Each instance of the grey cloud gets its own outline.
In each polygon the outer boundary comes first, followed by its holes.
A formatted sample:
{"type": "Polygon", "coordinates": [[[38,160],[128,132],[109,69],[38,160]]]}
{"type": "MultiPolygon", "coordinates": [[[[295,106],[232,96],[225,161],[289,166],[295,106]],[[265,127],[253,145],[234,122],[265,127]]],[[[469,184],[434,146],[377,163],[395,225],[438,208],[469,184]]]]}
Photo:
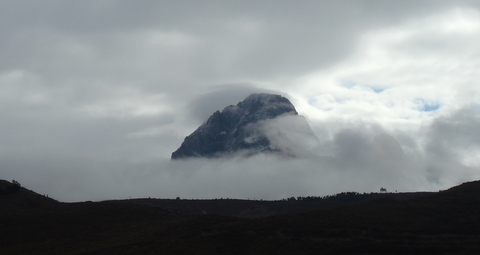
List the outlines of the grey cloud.
{"type": "Polygon", "coordinates": [[[427,155],[429,159],[429,178],[437,181],[444,176],[459,181],[466,181],[471,179],[480,177],[479,173],[480,167],[477,155],[480,150],[480,113],[477,107],[473,106],[467,106],[449,115],[441,117],[435,120],[428,131],[426,146],[427,155]]]}
{"type": "Polygon", "coordinates": [[[103,79],[102,74],[114,72],[109,78],[129,76],[138,79],[143,73],[138,68],[156,69],[161,75],[151,77],[164,89],[187,82],[192,86],[199,86],[193,82],[199,78],[206,78],[215,83],[222,79],[237,80],[241,78],[256,79],[297,74],[335,63],[345,57],[354,47],[355,39],[368,29],[398,21],[407,16],[436,10],[447,4],[427,2],[414,2],[392,4],[373,2],[321,2],[295,3],[287,1],[261,2],[254,6],[241,2],[229,1],[220,3],[202,2],[173,2],[87,1],[68,3],[53,1],[38,3],[34,1],[3,1],[2,16],[8,29],[2,47],[4,68],[28,68],[32,71],[46,72],[59,78],[63,72],[100,76],[96,79],[103,79]],[[146,39],[144,33],[149,31],[168,33],[175,32],[198,39],[201,43],[195,46],[189,56],[169,55],[163,52],[158,62],[149,67],[138,63],[138,56],[146,57],[157,54],[154,48],[146,48],[142,44],[146,39]],[[259,33],[242,33],[240,28],[228,24],[248,24],[249,22],[258,23],[259,33]],[[165,79],[162,68],[172,72],[183,72],[186,80],[165,79]],[[78,49],[87,50],[86,54],[76,55],[69,52],[75,44],[78,49]],[[183,65],[183,69],[171,69],[175,66],[183,65]],[[91,63],[99,62],[91,69],[91,63]],[[181,63],[175,64],[180,57],[181,63]]]}
{"type": "Polygon", "coordinates": [[[279,149],[289,155],[309,158],[317,156],[320,145],[318,138],[316,137],[308,123],[304,117],[300,115],[290,115],[285,115],[279,116],[274,119],[267,120],[261,123],[260,129],[264,132],[274,148],[279,149]]]}
{"type": "MultiPolygon", "coordinates": [[[[435,181],[430,175],[435,174],[424,168],[426,161],[418,161],[410,154],[404,155],[398,153],[399,145],[393,137],[385,134],[378,134],[370,129],[358,129],[368,125],[359,125],[339,132],[331,142],[336,149],[335,156],[300,157],[288,159],[262,155],[254,157],[223,160],[207,160],[203,159],[171,162],[151,154],[157,152],[154,144],[159,141],[151,141],[152,147],[142,147],[128,146],[130,155],[119,158],[109,158],[103,150],[113,149],[117,146],[105,146],[100,149],[98,157],[92,154],[66,155],[57,158],[55,153],[31,157],[26,162],[24,157],[2,157],[2,166],[5,176],[18,179],[34,189],[64,201],[93,200],[134,197],[159,197],[210,198],[217,197],[278,199],[291,196],[318,195],[325,195],[348,190],[363,192],[378,191],[379,185],[404,191],[421,190],[434,190],[445,186],[439,174],[440,181],[435,181]]],[[[122,154],[113,152],[117,156],[122,154]]]]}
{"type": "Polygon", "coordinates": [[[21,70],[39,78],[45,88],[68,91],[70,103],[76,102],[79,106],[94,103],[112,95],[112,91],[123,89],[134,88],[146,94],[165,94],[172,99],[173,108],[179,109],[204,91],[210,85],[242,80],[253,81],[289,77],[309,72],[317,68],[332,65],[346,56],[353,48],[358,37],[368,29],[397,22],[410,15],[425,15],[450,4],[425,2],[411,2],[396,4],[369,2],[341,2],[295,3],[287,1],[263,2],[253,5],[233,1],[221,2],[175,2],[89,1],[66,3],[59,1],[48,1],[40,3],[33,1],[2,1],[1,15],[4,35],[1,45],[0,73],[7,73],[13,70],[21,70]],[[187,40],[185,45],[176,41],[177,37],[187,40]],[[160,42],[151,43],[152,37],[160,42]],[[172,44],[164,44],[173,38],[172,44]]]}
{"type": "Polygon", "coordinates": [[[381,185],[391,190],[407,191],[444,189],[461,181],[456,176],[460,170],[462,178],[476,175],[472,170],[465,167],[461,168],[454,158],[447,159],[443,162],[433,161],[428,155],[430,151],[402,152],[401,145],[393,134],[379,133],[360,123],[359,125],[340,130],[329,142],[333,144],[335,156],[302,157],[294,159],[284,159],[271,156],[261,156],[223,160],[196,160],[173,162],[153,157],[135,158],[150,149],[155,152],[154,144],[158,141],[152,142],[152,147],[148,148],[143,147],[140,151],[128,150],[132,155],[119,159],[110,160],[104,154],[97,158],[91,155],[84,157],[66,156],[52,159],[53,155],[30,157],[27,161],[22,157],[10,157],[2,159],[2,168],[7,170],[3,175],[19,180],[32,188],[64,201],[93,200],[134,197],[160,197],[209,198],[217,197],[277,199],[290,196],[325,195],[348,190],[363,192],[377,191],[381,185]],[[452,170],[447,167],[457,167],[452,170]]]}
{"type": "Polygon", "coordinates": [[[285,160],[261,156],[230,161],[198,161],[173,163],[165,161],[181,142],[181,138],[192,131],[214,111],[238,102],[253,92],[279,92],[264,89],[261,84],[279,83],[278,90],[283,82],[341,62],[357,47],[358,40],[367,32],[455,7],[479,8],[475,1],[358,1],[304,2],[282,1],[261,1],[254,4],[242,1],[85,1],[0,1],[0,18],[1,24],[0,57],[0,178],[17,179],[29,188],[65,201],[94,200],[135,196],[170,197],[235,197],[278,198],[295,195],[324,195],[348,190],[363,191],[376,191],[380,185],[399,190],[437,189],[477,176],[475,164],[467,165],[460,158],[478,149],[478,113],[465,109],[451,116],[438,119],[421,134],[387,132],[381,128],[381,124],[332,122],[310,123],[319,140],[319,157],[285,160]],[[122,113],[146,102],[147,106],[161,106],[158,112],[141,116],[122,113]],[[104,109],[106,114],[95,115],[85,110],[104,109]],[[389,148],[395,157],[386,154],[379,147],[389,148]]]}
{"type": "Polygon", "coordinates": [[[428,150],[440,158],[451,158],[453,152],[460,152],[460,153],[480,148],[480,113],[477,107],[473,106],[467,106],[447,116],[441,117],[435,120],[431,127],[431,131],[428,137],[428,150]]]}
{"type": "Polygon", "coordinates": [[[190,117],[200,123],[207,120],[209,116],[218,110],[222,110],[229,105],[236,105],[237,103],[242,101],[251,94],[256,93],[270,93],[277,94],[281,92],[271,90],[263,89],[250,83],[235,83],[231,84],[227,84],[212,86],[205,92],[197,97],[188,104],[187,111],[190,111],[190,117]]]}

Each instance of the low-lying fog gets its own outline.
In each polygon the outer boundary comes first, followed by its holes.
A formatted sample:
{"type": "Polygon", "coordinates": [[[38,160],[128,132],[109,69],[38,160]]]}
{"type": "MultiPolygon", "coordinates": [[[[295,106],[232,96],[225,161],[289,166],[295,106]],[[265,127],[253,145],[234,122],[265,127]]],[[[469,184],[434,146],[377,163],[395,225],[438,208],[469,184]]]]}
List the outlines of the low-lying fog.
{"type": "Polygon", "coordinates": [[[297,142],[306,142],[309,149],[295,158],[283,158],[272,155],[260,155],[247,158],[240,157],[221,159],[199,159],[171,161],[166,157],[140,147],[133,155],[125,155],[122,159],[107,155],[117,153],[121,143],[110,149],[105,145],[95,153],[78,152],[78,155],[54,155],[46,149],[44,154],[33,158],[5,157],[1,159],[5,175],[17,179],[28,188],[62,201],[75,201],[117,199],[144,197],[167,198],[230,198],[253,199],[279,199],[294,196],[321,196],[345,191],[376,192],[383,186],[392,192],[421,191],[435,191],[448,188],[459,183],[480,178],[480,167],[478,159],[478,134],[480,119],[474,108],[465,108],[448,117],[440,117],[414,135],[399,132],[391,134],[375,123],[345,122],[309,123],[318,138],[317,147],[313,148],[311,142],[297,138],[297,142]]]}

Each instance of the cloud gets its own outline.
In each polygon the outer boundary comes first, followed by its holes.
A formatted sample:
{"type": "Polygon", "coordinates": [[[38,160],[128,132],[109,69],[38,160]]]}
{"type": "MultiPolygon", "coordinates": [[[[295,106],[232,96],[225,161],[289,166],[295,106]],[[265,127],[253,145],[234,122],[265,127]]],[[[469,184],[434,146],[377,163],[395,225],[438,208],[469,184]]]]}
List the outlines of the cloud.
{"type": "MultiPolygon", "coordinates": [[[[326,195],[344,191],[371,192],[377,191],[382,186],[392,190],[404,191],[439,190],[478,177],[478,162],[468,165],[458,161],[457,153],[460,146],[468,147],[472,155],[478,155],[479,143],[474,140],[469,140],[470,132],[475,132],[479,126],[477,115],[472,122],[468,117],[471,112],[468,108],[444,119],[440,119],[425,130],[428,139],[425,145],[420,144],[410,145],[415,136],[407,137],[394,133],[388,133],[377,123],[350,123],[338,129],[331,139],[322,141],[321,146],[330,148],[331,155],[319,155],[312,157],[282,158],[270,155],[261,155],[248,158],[219,159],[215,160],[199,159],[176,161],[148,156],[137,158],[130,156],[120,158],[110,158],[105,155],[84,158],[71,155],[53,158],[47,154],[29,158],[28,162],[21,157],[2,157],[5,174],[24,180],[26,186],[64,201],[115,199],[131,197],[150,197],[171,198],[179,196],[183,198],[235,198],[278,199],[293,196],[326,195]],[[466,130],[460,135],[456,135],[456,130],[466,130]]],[[[327,125],[335,125],[339,123],[325,123],[328,129],[335,129],[327,125]]]]}
{"type": "Polygon", "coordinates": [[[252,5],[239,1],[218,2],[202,1],[173,2],[83,1],[68,3],[50,0],[40,2],[4,0],[0,4],[1,34],[0,59],[0,178],[20,180],[25,186],[65,201],[95,200],[133,196],[181,197],[239,197],[278,198],[295,195],[319,195],[348,190],[365,191],[377,190],[380,183],[390,189],[406,190],[439,189],[478,177],[477,113],[474,106],[480,99],[477,83],[480,30],[479,5],[475,1],[323,2],[260,1],[252,5]],[[239,102],[252,92],[280,93],[290,99],[318,137],[318,157],[296,159],[290,161],[261,156],[246,160],[185,162],[176,164],[168,162],[171,152],[214,111],[239,102]]]}
{"type": "Polygon", "coordinates": [[[239,102],[243,101],[245,98],[254,93],[278,93],[278,92],[260,88],[250,83],[238,83],[234,84],[224,84],[210,87],[202,94],[198,96],[188,104],[186,111],[190,111],[189,117],[200,123],[200,124],[208,119],[208,117],[216,111],[222,111],[226,107],[230,105],[235,105],[239,102]]]}
{"type": "MultiPolygon", "coordinates": [[[[478,169],[480,166],[478,155],[480,148],[480,140],[478,136],[478,128],[480,128],[480,113],[477,107],[471,105],[457,111],[450,115],[444,116],[435,120],[432,124],[431,129],[427,137],[427,151],[431,152],[431,157],[441,165],[444,162],[454,161],[457,165],[461,165],[471,170],[470,174],[475,173],[474,169],[478,169]]],[[[461,178],[467,178],[462,176],[461,178]]]]}
{"type": "Polygon", "coordinates": [[[478,10],[466,8],[446,9],[436,14],[416,19],[410,19],[385,28],[371,30],[362,36],[354,53],[343,62],[307,75],[295,82],[298,86],[296,90],[309,105],[299,105],[299,109],[306,115],[324,119],[340,116],[344,118],[357,118],[367,121],[378,121],[388,128],[402,126],[407,130],[411,124],[414,129],[423,121],[434,119],[436,115],[449,114],[469,104],[477,102],[480,94],[476,91],[478,63],[471,57],[478,55],[478,50],[471,42],[479,38],[480,16],[478,10]],[[451,26],[438,26],[445,23],[456,24],[451,26]],[[382,88],[377,91],[373,88],[382,88]]]}
{"type": "Polygon", "coordinates": [[[272,119],[262,122],[258,128],[266,135],[274,149],[278,149],[288,155],[299,157],[314,157],[318,152],[320,146],[319,141],[313,132],[305,118],[300,115],[282,115],[272,119]]]}

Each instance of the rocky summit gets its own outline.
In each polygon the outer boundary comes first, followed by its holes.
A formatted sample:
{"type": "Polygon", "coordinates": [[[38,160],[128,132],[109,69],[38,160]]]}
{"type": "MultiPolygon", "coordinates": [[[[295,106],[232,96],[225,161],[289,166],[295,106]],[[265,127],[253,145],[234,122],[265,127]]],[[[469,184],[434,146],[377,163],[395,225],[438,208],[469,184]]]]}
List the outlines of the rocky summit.
{"type": "Polygon", "coordinates": [[[290,143],[284,141],[289,139],[289,130],[293,130],[298,131],[298,125],[300,122],[300,130],[308,130],[302,133],[307,133],[314,136],[304,118],[299,116],[295,108],[288,99],[280,95],[266,94],[252,94],[243,101],[235,105],[228,106],[221,111],[217,111],[210,116],[207,121],[195,130],[191,135],[187,136],[182,144],[176,151],[172,153],[171,159],[180,159],[196,157],[205,157],[209,158],[233,155],[240,153],[248,156],[259,153],[266,152],[288,154],[286,155],[295,154],[291,146],[285,146],[290,143]],[[282,128],[278,129],[279,126],[283,126],[282,128]]]}

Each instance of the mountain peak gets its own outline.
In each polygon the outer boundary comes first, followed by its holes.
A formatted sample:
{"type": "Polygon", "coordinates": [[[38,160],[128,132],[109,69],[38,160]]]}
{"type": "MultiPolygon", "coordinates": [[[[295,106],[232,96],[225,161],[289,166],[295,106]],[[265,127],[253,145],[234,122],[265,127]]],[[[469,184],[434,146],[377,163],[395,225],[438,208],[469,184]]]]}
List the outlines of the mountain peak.
{"type": "MultiPolygon", "coordinates": [[[[287,98],[279,95],[262,93],[263,94],[253,94],[249,96],[244,100],[236,105],[231,105],[226,107],[221,111],[216,111],[199,127],[190,135],[186,137],[179,149],[172,153],[172,159],[177,159],[197,157],[205,157],[209,158],[241,153],[248,155],[264,152],[277,152],[290,154],[275,142],[276,136],[279,132],[274,132],[276,135],[272,135],[270,131],[276,128],[275,125],[265,125],[272,120],[277,119],[283,116],[294,116],[299,117],[295,108],[287,98]]],[[[306,122],[304,118],[292,120],[295,121],[306,122]]],[[[312,135],[314,134],[309,130],[312,135]]]]}

